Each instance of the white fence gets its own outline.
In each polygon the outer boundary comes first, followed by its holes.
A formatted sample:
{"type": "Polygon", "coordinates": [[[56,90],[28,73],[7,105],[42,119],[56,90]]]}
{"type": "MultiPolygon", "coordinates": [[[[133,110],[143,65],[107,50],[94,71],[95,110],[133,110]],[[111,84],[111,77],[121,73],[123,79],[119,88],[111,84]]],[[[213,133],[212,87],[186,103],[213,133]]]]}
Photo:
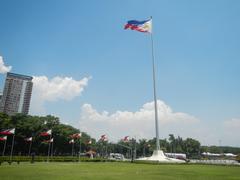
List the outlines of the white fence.
{"type": "Polygon", "coordinates": [[[190,160],[190,163],[197,164],[218,164],[222,165],[220,164],[225,165],[240,165],[240,163],[236,162],[238,161],[232,160],[190,160]]]}

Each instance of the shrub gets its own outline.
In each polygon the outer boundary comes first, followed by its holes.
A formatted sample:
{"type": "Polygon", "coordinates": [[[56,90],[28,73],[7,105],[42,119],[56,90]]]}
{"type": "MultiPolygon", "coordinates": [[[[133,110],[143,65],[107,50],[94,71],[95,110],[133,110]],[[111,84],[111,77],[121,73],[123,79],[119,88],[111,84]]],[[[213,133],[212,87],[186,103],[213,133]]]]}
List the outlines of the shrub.
{"type": "MultiPolygon", "coordinates": [[[[68,156],[55,156],[51,157],[50,155],[49,160],[49,162],[79,162],[79,157],[75,156],[76,157],[68,156]]],[[[96,158],[92,159],[87,157],[80,157],[80,162],[113,162],[116,160],[111,160],[104,158],[96,158]]],[[[12,162],[18,162],[16,163],[25,162],[32,162],[32,157],[30,156],[13,156],[12,158],[12,162]]],[[[48,157],[46,156],[35,156],[34,158],[34,162],[46,162],[48,161],[48,157]]],[[[8,162],[10,161],[10,157],[8,156],[1,156],[0,159],[0,164],[4,162],[8,162]]]]}
{"type": "Polygon", "coordinates": [[[236,158],[236,159],[240,164],[240,154],[238,154],[236,158]]]}

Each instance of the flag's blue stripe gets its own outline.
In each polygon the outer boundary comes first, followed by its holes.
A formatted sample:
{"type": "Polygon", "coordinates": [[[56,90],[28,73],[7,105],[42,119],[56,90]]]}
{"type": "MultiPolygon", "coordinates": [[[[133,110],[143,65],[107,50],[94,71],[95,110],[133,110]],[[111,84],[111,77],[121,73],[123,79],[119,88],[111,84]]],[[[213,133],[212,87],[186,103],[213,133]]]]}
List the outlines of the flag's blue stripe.
{"type": "Polygon", "coordinates": [[[127,22],[129,23],[127,24],[137,25],[141,25],[147,22],[148,21],[150,20],[140,21],[135,20],[131,20],[127,22]]]}

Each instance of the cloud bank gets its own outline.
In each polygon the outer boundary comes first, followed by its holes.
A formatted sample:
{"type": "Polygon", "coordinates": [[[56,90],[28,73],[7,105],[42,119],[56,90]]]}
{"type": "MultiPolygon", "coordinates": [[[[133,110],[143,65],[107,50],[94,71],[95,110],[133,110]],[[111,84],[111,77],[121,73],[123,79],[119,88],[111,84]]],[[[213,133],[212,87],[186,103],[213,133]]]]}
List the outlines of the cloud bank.
{"type": "Polygon", "coordinates": [[[3,58],[4,57],[0,56],[0,73],[3,74],[4,74],[11,71],[12,67],[13,66],[6,66],[4,63],[3,58]]]}
{"type": "Polygon", "coordinates": [[[237,130],[239,130],[240,128],[240,118],[233,118],[233,119],[225,121],[224,123],[224,127],[228,129],[237,130]]]}
{"type": "Polygon", "coordinates": [[[47,102],[52,102],[62,100],[69,101],[76,97],[81,95],[84,90],[84,89],[88,84],[90,77],[86,77],[80,80],[75,80],[71,77],[61,77],[57,76],[51,79],[47,79],[49,78],[45,76],[34,76],[33,79],[33,89],[31,105],[31,113],[34,114],[44,114],[45,112],[44,104],[47,102]]]}
{"type": "Polygon", "coordinates": [[[239,143],[240,135],[239,131],[240,127],[240,118],[232,118],[232,119],[224,121],[223,126],[223,131],[222,133],[223,135],[221,140],[225,139],[225,144],[226,142],[233,145],[236,144],[239,146],[240,145],[239,143]]]}
{"type": "MultiPolygon", "coordinates": [[[[112,140],[116,141],[127,135],[132,136],[132,137],[137,136],[137,138],[150,138],[155,137],[155,131],[154,108],[154,102],[150,102],[143,105],[139,110],[135,112],[125,111],[117,111],[111,114],[107,111],[99,112],[95,109],[89,104],[84,104],[81,108],[80,127],[82,127],[82,130],[88,132],[95,137],[100,137],[101,134],[108,134],[112,140]]],[[[181,127],[188,127],[194,124],[198,123],[198,119],[191,115],[185,113],[179,112],[175,112],[164,102],[158,99],[158,108],[160,127],[160,134],[167,133],[167,135],[172,131],[176,131],[175,127],[181,130],[181,127]]]]}

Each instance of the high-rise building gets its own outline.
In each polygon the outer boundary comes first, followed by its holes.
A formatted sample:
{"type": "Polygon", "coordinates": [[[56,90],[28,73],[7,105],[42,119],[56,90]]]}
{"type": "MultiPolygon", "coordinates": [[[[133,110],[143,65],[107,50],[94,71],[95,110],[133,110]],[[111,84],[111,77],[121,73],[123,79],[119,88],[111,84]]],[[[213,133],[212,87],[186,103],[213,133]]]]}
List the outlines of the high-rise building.
{"type": "Polygon", "coordinates": [[[9,115],[13,115],[17,113],[19,113],[28,114],[30,103],[33,85],[31,76],[22,75],[13,73],[7,73],[5,84],[2,97],[0,103],[0,112],[3,112],[9,115]]]}

